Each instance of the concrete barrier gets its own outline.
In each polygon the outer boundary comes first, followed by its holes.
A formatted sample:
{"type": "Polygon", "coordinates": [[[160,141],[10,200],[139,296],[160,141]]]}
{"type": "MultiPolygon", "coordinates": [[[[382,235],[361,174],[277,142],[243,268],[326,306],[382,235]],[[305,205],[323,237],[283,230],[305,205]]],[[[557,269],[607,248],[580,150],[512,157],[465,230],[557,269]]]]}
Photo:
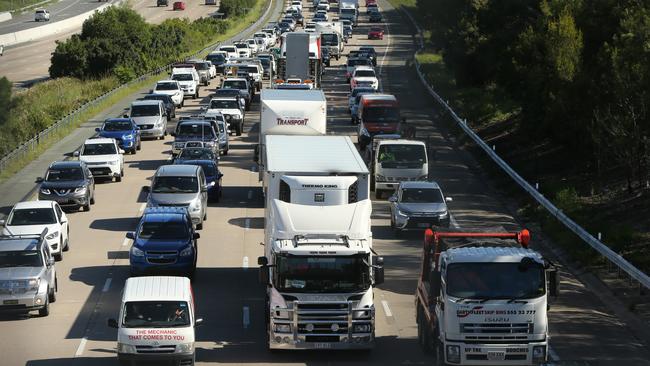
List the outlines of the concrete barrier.
{"type": "Polygon", "coordinates": [[[0,15],[0,22],[5,22],[3,21],[11,20],[12,18],[12,16],[10,12],[1,12],[0,15]]]}
{"type": "Polygon", "coordinates": [[[112,4],[104,4],[90,11],[63,20],[32,28],[12,33],[0,35],[0,45],[9,46],[34,41],[54,35],[60,34],[72,31],[76,29],[80,29],[84,21],[97,12],[100,12],[111,6],[119,4],[119,1],[112,4]]]}

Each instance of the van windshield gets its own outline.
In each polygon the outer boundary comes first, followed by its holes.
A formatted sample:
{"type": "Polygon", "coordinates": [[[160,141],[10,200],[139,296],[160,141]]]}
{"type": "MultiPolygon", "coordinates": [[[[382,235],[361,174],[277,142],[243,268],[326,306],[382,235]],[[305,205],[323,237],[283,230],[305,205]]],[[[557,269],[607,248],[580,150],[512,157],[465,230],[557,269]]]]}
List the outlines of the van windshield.
{"type": "Polygon", "coordinates": [[[155,179],[152,189],[152,193],[194,193],[198,192],[198,180],[196,177],[188,176],[180,176],[176,177],[172,176],[160,176],[155,179]]]}
{"type": "Polygon", "coordinates": [[[135,105],[131,107],[131,117],[136,117],[155,116],[159,116],[160,112],[159,105],[153,104],[149,105],[135,105]]]}
{"type": "Polygon", "coordinates": [[[185,327],[190,325],[190,319],[188,303],[184,301],[140,301],[136,302],[125,302],[124,309],[123,327],[128,328],[156,328],[179,327],[185,327]]]}

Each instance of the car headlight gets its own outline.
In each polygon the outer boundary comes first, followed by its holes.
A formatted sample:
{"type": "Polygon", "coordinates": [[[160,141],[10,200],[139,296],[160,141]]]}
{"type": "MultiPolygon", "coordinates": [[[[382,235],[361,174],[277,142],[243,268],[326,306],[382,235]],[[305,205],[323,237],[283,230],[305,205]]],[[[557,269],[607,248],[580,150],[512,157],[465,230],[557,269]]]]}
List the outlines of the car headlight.
{"type": "Polygon", "coordinates": [[[37,290],[39,288],[40,284],[40,278],[32,278],[34,279],[29,279],[27,284],[29,289],[37,290]]]}
{"type": "Polygon", "coordinates": [[[109,164],[112,165],[117,165],[119,164],[119,160],[115,160],[113,161],[109,161],[109,164]]]}
{"type": "Polygon", "coordinates": [[[40,192],[47,195],[51,194],[51,193],[50,189],[46,188],[42,188],[41,187],[40,192]]]}
{"type": "Polygon", "coordinates": [[[460,346],[456,345],[447,345],[446,348],[446,357],[448,362],[455,363],[459,363],[460,361],[460,346]]]}
{"type": "Polygon", "coordinates": [[[117,349],[118,353],[131,354],[137,353],[134,345],[127,344],[123,343],[118,343],[117,349]]]}
{"type": "Polygon", "coordinates": [[[216,185],[216,181],[211,181],[213,182],[208,183],[209,188],[210,187],[214,187],[216,185]]]}
{"type": "Polygon", "coordinates": [[[176,353],[189,353],[193,352],[194,346],[194,344],[192,343],[181,343],[176,346],[176,353]]]}
{"type": "Polygon", "coordinates": [[[279,333],[291,333],[291,325],[289,324],[274,324],[274,332],[279,333]]]}
{"type": "Polygon", "coordinates": [[[211,141],[204,142],[205,145],[209,147],[214,147],[215,145],[216,144],[212,141],[211,141]]]}
{"type": "Polygon", "coordinates": [[[144,256],[144,251],[134,246],[132,246],[130,251],[131,255],[136,257],[140,257],[144,256]]]}
{"type": "Polygon", "coordinates": [[[201,205],[200,201],[194,201],[191,206],[191,211],[193,212],[197,212],[201,210],[201,205]]]}
{"type": "Polygon", "coordinates": [[[59,233],[60,232],[56,231],[46,236],[46,239],[51,240],[57,237],[58,237],[59,233]]]}
{"type": "Polygon", "coordinates": [[[355,333],[370,333],[372,330],[371,324],[355,324],[353,329],[355,333]]]}
{"type": "Polygon", "coordinates": [[[80,186],[82,187],[77,187],[74,192],[77,193],[83,193],[85,192],[87,188],[84,186],[80,186]]]}
{"type": "Polygon", "coordinates": [[[411,214],[409,212],[404,210],[404,211],[400,209],[399,210],[398,208],[397,213],[400,216],[407,217],[411,214]]]}
{"type": "Polygon", "coordinates": [[[448,211],[444,211],[446,212],[439,213],[439,219],[446,219],[448,216],[448,211]]]}
{"type": "Polygon", "coordinates": [[[193,248],[192,246],[188,246],[188,247],[184,249],[180,252],[180,256],[183,257],[189,256],[193,255],[193,248]]]}
{"type": "Polygon", "coordinates": [[[534,346],[533,349],[533,354],[532,356],[534,361],[545,361],[546,359],[546,347],[547,346],[544,345],[540,346],[534,346]]]}
{"type": "Polygon", "coordinates": [[[123,140],[131,140],[135,137],[132,135],[125,135],[121,138],[123,138],[123,140]]]}

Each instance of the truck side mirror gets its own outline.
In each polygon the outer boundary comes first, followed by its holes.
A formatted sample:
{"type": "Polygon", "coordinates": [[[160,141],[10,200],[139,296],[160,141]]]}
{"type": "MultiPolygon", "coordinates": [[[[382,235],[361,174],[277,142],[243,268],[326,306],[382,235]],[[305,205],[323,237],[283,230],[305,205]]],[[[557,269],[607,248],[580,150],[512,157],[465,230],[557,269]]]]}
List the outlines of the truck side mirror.
{"type": "Polygon", "coordinates": [[[380,285],[384,283],[384,258],[380,256],[377,256],[373,257],[373,263],[374,285],[380,285]]]}
{"type": "Polygon", "coordinates": [[[268,261],[267,257],[263,256],[259,256],[257,261],[259,266],[266,266],[268,265],[268,261]]]}
{"type": "Polygon", "coordinates": [[[267,286],[269,282],[270,279],[269,274],[269,267],[266,265],[261,265],[259,268],[259,283],[262,285],[267,286]]]}
{"type": "Polygon", "coordinates": [[[116,319],[111,318],[107,320],[107,326],[113,328],[119,328],[118,323],[116,319]]]}
{"type": "Polygon", "coordinates": [[[197,327],[202,325],[204,321],[202,318],[197,318],[196,320],[195,318],[194,326],[197,327]]]}
{"type": "Polygon", "coordinates": [[[429,295],[433,297],[438,297],[440,293],[441,281],[440,272],[438,271],[431,271],[429,277],[430,293],[429,295]]]}
{"type": "Polygon", "coordinates": [[[557,297],[559,294],[559,282],[557,274],[557,269],[553,268],[553,269],[548,270],[548,291],[550,296],[557,297]]]}

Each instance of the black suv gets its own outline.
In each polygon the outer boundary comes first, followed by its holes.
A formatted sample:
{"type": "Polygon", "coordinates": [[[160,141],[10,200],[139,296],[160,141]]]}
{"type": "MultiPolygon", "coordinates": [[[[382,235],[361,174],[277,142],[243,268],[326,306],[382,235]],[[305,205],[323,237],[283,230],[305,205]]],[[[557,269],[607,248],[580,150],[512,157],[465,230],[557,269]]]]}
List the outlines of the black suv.
{"type": "Polygon", "coordinates": [[[90,211],[90,205],[95,203],[95,182],[92,174],[85,163],[81,161],[59,161],[51,164],[46,172],[45,176],[37,178],[35,183],[40,183],[38,198],[40,200],[49,200],[57,202],[61,207],[83,207],[83,211],[90,211]]]}

